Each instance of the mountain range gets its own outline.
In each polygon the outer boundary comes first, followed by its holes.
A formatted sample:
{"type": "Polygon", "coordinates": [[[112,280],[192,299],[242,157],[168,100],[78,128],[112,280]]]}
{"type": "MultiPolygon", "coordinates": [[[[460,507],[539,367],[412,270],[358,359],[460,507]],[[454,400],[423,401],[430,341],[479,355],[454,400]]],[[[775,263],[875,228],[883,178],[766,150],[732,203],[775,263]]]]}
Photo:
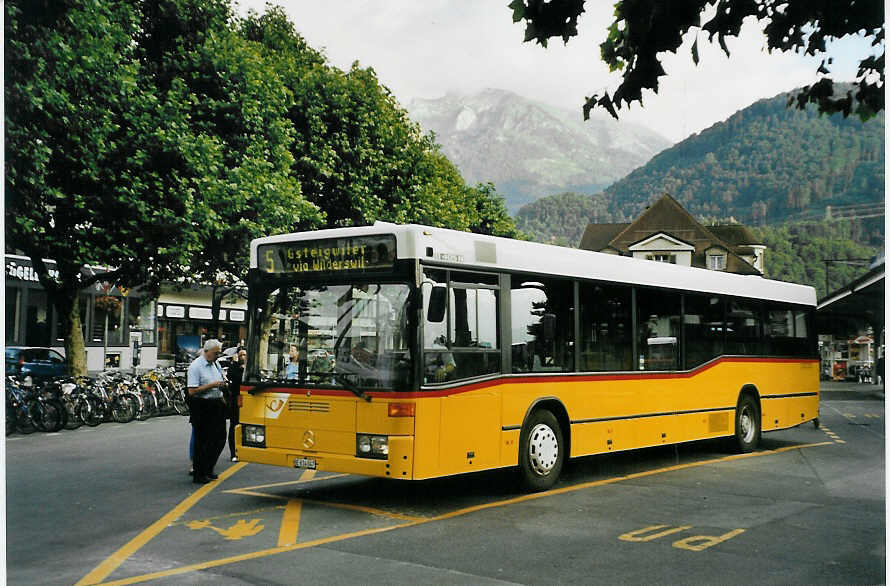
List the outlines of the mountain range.
{"type": "Polygon", "coordinates": [[[438,99],[415,99],[406,106],[410,116],[425,130],[433,132],[444,153],[458,168],[468,183],[492,182],[504,197],[509,211],[514,213],[522,206],[544,196],[563,191],[598,192],[650,160],[652,156],[670,146],[671,142],[658,134],[641,126],[615,121],[604,115],[592,115],[590,121],[583,121],[580,109],[573,111],[543,104],[504,90],[488,89],[473,95],[450,94],[438,99]]]}
{"type": "Polygon", "coordinates": [[[586,223],[627,222],[638,216],[649,203],[666,192],[672,195],[693,215],[707,222],[732,218],[756,226],[841,216],[871,219],[884,213],[884,112],[864,122],[855,117],[821,116],[813,109],[800,110],[787,107],[788,93],[754,103],[719,123],[663,151],[599,193],[564,193],[542,198],[519,209],[516,225],[535,239],[577,246],[586,223]]]}

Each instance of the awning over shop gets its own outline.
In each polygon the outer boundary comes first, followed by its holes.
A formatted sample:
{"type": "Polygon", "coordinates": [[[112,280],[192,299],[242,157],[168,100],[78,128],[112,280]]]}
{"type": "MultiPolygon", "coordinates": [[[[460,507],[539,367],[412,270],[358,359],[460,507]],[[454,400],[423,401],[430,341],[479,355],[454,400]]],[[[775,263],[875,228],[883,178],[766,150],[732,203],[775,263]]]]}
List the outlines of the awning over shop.
{"type": "Polygon", "coordinates": [[[876,338],[884,327],[885,297],[884,277],[885,269],[884,258],[882,254],[869,272],[851,283],[831,293],[817,302],[817,328],[819,334],[831,334],[841,337],[854,337],[860,333],[868,326],[872,327],[876,338]]]}

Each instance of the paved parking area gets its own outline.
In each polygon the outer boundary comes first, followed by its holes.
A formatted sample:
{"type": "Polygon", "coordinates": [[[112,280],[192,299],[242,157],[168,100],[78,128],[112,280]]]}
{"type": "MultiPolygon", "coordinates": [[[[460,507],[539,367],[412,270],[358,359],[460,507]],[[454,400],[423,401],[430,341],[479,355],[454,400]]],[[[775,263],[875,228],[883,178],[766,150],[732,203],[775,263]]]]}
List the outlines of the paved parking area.
{"type": "MultiPolygon", "coordinates": [[[[729,455],[722,441],[709,441],[573,460],[555,490],[536,494],[517,493],[511,470],[420,482],[406,482],[236,464],[229,466],[218,481],[195,489],[182,470],[142,476],[137,483],[114,469],[135,469],[129,459],[113,460],[114,449],[97,440],[99,431],[62,433],[60,438],[33,436],[8,444],[8,507],[38,511],[15,464],[49,458],[53,441],[69,439],[59,450],[75,455],[78,443],[90,443],[115,479],[81,478],[83,488],[72,487],[66,507],[46,506],[55,517],[56,537],[44,531],[50,525],[42,512],[31,517],[32,530],[17,526],[23,519],[17,512],[9,516],[9,583],[273,583],[502,584],[589,583],[593,582],[664,583],[870,584],[884,582],[884,406],[882,392],[844,388],[823,394],[821,429],[810,425],[765,435],[761,451],[744,455],[729,455]],[[65,515],[79,503],[96,501],[87,494],[95,483],[100,490],[111,484],[130,491],[134,499],[110,499],[107,510],[65,515]],[[67,535],[87,520],[100,526],[82,530],[96,542],[67,535]],[[114,509],[128,504],[143,510],[121,510],[119,521],[114,509]]],[[[165,418],[131,428],[107,429],[106,436],[118,434],[122,443],[131,442],[130,433],[164,451],[185,437],[183,420],[165,418]]],[[[156,468],[167,471],[171,463],[158,462],[156,468]]]]}

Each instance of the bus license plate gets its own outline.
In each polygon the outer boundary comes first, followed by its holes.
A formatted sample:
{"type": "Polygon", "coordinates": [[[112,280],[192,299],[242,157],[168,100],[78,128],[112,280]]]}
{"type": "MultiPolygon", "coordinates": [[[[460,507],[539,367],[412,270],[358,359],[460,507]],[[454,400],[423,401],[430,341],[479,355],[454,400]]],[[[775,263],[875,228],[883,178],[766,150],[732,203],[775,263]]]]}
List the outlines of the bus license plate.
{"type": "Polygon", "coordinates": [[[295,458],[294,463],[294,468],[309,469],[316,469],[317,463],[315,459],[309,458],[295,458]]]}

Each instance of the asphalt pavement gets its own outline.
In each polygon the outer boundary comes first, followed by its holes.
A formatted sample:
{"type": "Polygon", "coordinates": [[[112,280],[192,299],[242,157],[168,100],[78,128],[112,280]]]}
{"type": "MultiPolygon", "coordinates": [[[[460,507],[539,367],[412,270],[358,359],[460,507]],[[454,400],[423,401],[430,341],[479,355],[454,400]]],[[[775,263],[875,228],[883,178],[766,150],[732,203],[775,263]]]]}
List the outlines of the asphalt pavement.
{"type": "Polygon", "coordinates": [[[220,461],[221,480],[202,487],[192,484],[187,474],[188,419],[175,416],[46,434],[7,437],[7,579],[10,584],[139,583],[180,584],[551,584],[555,583],[690,584],[872,584],[885,582],[885,427],[883,387],[829,382],[822,384],[821,428],[809,424],[765,435],[757,453],[735,456],[718,440],[580,458],[570,462],[554,491],[529,495],[517,491],[513,471],[498,471],[420,482],[410,482],[311,472],[220,461]]]}

